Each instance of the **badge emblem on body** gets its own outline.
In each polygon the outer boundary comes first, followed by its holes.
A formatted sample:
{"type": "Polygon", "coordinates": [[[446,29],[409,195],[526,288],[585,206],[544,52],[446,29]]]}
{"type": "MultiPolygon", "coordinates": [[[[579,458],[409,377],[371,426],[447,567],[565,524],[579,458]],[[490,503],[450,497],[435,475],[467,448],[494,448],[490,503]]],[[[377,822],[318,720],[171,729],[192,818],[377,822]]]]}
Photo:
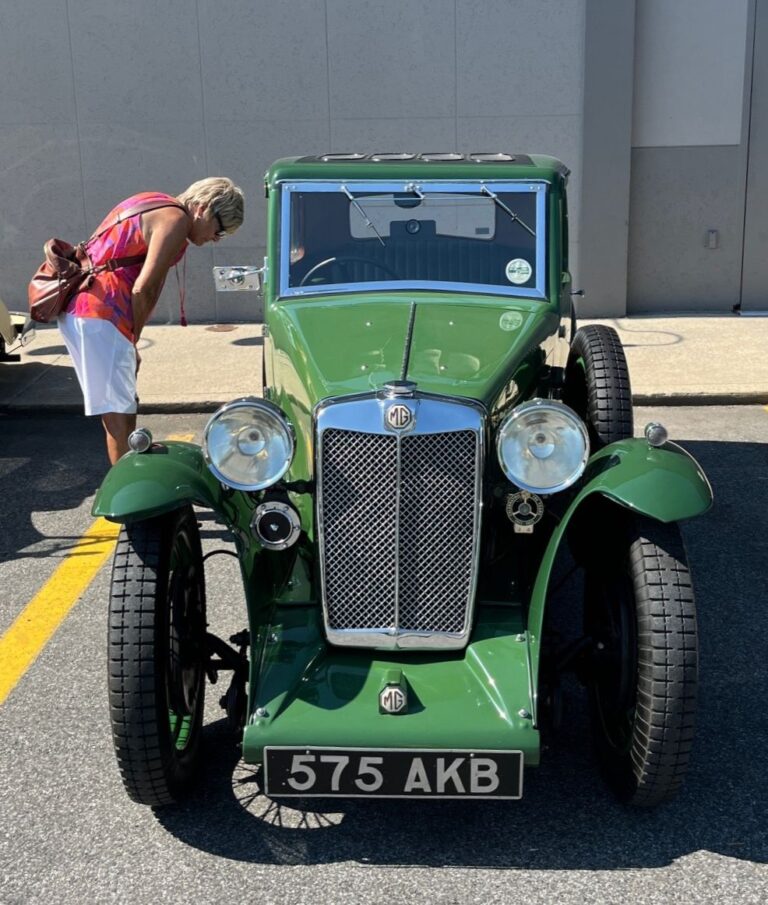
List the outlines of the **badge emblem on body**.
{"type": "Polygon", "coordinates": [[[525,491],[521,491],[514,494],[508,494],[505,507],[507,516],[513,523],[515,533],[521,533],[528,534],[533,533],[534,527],[542,518],[544,507],[543,501],[538,495],[525,491]]]}
{"type": "Polygon", "coordinates": [[[402,403],[392,405],[386,410],[385,419],[387,426],[396,431],[404,431],[409,429],[413,426],[414,420],[414,415],[410,408],[402,403]]]}
{"type": "Polygon", "coordinates": [[[401,685],[388,685],[379,693],[379,706],[380,712],[394,714],[398,714],[405,711],[408,703],[406,690],[401,685]]]}

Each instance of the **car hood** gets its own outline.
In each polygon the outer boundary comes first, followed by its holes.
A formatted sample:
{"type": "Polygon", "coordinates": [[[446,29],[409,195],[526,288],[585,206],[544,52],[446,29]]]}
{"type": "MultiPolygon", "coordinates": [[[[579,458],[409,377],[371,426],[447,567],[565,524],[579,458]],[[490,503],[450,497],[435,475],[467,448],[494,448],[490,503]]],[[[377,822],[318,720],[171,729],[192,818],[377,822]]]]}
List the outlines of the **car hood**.
{"type": "Polygon", "coordinates": [[[517,376],[534,379],[546,356],[544,342],[556,331],[559,318],[545,302],[482,296],[447,297],[443,294],[383,294],[279,302],[270,310],[269,329],[274,365],[270,380],[276,402],[289,397],[309,410],[324,398],[375,391],[389,381],[404,378],[415,382],[419,391],[472,398],[491,406],[496,396],[517,376]]]}

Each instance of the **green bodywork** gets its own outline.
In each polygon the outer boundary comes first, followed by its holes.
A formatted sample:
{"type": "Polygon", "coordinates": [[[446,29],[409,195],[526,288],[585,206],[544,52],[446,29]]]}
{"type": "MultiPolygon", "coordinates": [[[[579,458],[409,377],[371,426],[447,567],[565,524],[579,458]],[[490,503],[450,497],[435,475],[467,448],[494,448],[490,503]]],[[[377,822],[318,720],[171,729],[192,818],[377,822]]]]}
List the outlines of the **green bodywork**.
{"type": "MultiPolygon", "coordinates": [[[[552,567],[576,512],[596,494],[619,506],[667,523],[699,515],[711,505],[711,490],[697,462],[673,443],[657,449],[638,439],[616,442],[592,456],[545,544],[535,576],[525,593],[501,602],[478,599],[470,642],[463,651],[388,652],[332,647],[324,640],[313,495],[308,489],[314,476],[314,409],[323,399],[373,392],[394,378],[415,381],[419,392],[477,400],[488,411],[489,457],[494,455],[492,437],[499,420],[515,405],[542,393],[543,376],[566,363],[570,325],[570,284],[564,250],[567,246],[564,167],[553,159],[539,157],[532,166],[492,165],[492,179],[535,179],[548,181],[547,298],[543,300],[431,290],[324,294],[288,299],[276,298],[281,183],[291,180],[352,178],[349,163],[278,161],[265,177],[269,196],[268,266],[265,284],[265,365],[269,399],[283,410],[295,430],[296,450],[284,491],[301,516],[302,539],[284,553],[262,550],[249,528],[254,510],[269,491],[249,494],[223,487],[208,470],[199,447],[178,441],[155,445],[148,454],[127,454],[108,474],[96,498],[93,513],[118,522],[150,518],[190,503],[212,508],[235,536],[247,601],[251,642],[248,716],[244,734],[244,759],[259,763],[265,745],[522,750],[527,765],[539,763],[539,688],[543,628],[552,567]],[[379,713],[378,694],[392,683],[408,689],[409,707],[405,715],[379,713]]],[[[490,179],[482,164],[417,164],[411,178],[490,179]]],[[[402,166],[364,163],[354,165],[354,181],[403,179],[402,166]]]]}

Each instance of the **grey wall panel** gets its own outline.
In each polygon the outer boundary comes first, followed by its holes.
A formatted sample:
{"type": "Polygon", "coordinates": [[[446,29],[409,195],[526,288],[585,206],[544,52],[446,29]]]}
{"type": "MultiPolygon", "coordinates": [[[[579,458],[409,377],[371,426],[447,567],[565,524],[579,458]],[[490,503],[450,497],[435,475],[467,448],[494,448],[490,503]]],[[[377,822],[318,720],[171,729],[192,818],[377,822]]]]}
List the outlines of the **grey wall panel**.
{"type": "Polygon", "coordinates": [[[453,150],[456,146],[456,120],[454,116],[441,118],[426,117],[389,118],[331,119],[331,149],[339,151],[363,151],[378,152],[403,150],[408,151],[453,150]]]}
{"type": "Polygon", "coordinates": [[[441,117],[455,115],[456,62],[455,57],[455,0],[431,0],[426,5],[375,0],[328,0],[328,44],[330,75],[330,114],[332,118],[415,117],[422,115],[441,117]]]}
{"type": "Polygon", "coordinates": [[[739,294],[743,216],[743,197],[739,190],[741,157],[740,148],[712,148],[636,149],[632,155],[632,183],[629,240],[628,313],[676,311],[729,311],[738,301],[739,294]],[[714,250],[707,247],[708,229],[718,229],[720,246],[714,250]]]}
{"type": "Polygon", "coordinates": [[[467,0],[457,3],[457,24],[456,31],[458,116],[492,116],[581,114],[583,86],[583,44],[585,0],[467,0]]]}
{"type": "MultiPolygon", "coordinates": [[[[37,0],[29,4],[8,2],[0,12],[0,187],[5,201],[0,217],[0,295],[23,308],[27,279],[39,261],[42,242],[53,234],[76,240],[86,237],[113,204],[135,191],[152,188],[176,193],[198,177],[228,174],[246,190],[246,222],[241,232],[210,250],[191,249],[188,267],[190,317],[196,319],[235,318],[239,310],[260,311],[259,300],[213,293],[210,264],[261,263],[266,234],[262,173],[276,157],[348,149],[377,150],[504,149],[552,153],[578,172],[581,116],[584,0],[431,0],[419,5],[406,0],[296,0],[281,4],[268,0],[137,0],[121,4],[107,0],[37,0]]],[[[157,320],[176,320],[175,281],[171,277],[158,307],[157,320]]],[[[577,210],[579,179],[574,179],[572,197],[577,210]]]]}
{"type": "Polygon", "coordinates": [[[768,170],[765,165],[768,154],[768,1],[758,0],[756,7],[755,28],[755,47],[752,78],[751,109],[749,140],[749,162],[746,193],[746,207],[741,305],[743,311],[768,311],[768,170]]]}
{"type": "Polygon", "coordinates": [[[750,0],[637,0],[635,89],[632,145],[636,147],[711,145],[738,144],[741,140],[742,100],[750,0]]]}
{"type": "Polygon", "coordinates": [[[155,190],[175,195],[182,191],[193,181],[207,175],[203,130],[200,122],[149,124],[140,119],[123,124],[97,123],[83,123],[80,128],[82,163],[89,228],[93,229],[114,204],[136,192],[155,190]]]}
{"type": "Polygon", "coordinates": [[[0,58],[12,79],[4,78],[0,98],[0,124],[69,123],[76,121],[72,70],[67,29],[67,0],[38,0],[34,3],[20,3],[7,0],[0,6],[0,58]]]}
{"type": "Polygon", "coordinates": [[[146,123],[202,121],[202,98],[199,55],[199,35],[195,7],[185,0],[132,0],[127,4],[106,3],[101,0],[79,0],[69,5],[78,113],[85,122],[131,123],[140,121],[146,123]]]}
{"type": "MultiPolygon", "coordinates": [[[[43,242],[53,235],[79,242],[86,228],[83,210],[79,154],[76,127],[72,125],[22,125],[16,126],[2,125],[0,147],[0,248],[4,250],[31,247],[36,248],[35,259],[40,259],[43,242]]],[[[9,296],[5,273],[0,271],[0,296],[9,296]]],[[[30,266],[34,267],[37,261],[33,260],[30,266]]]]}
{"type": "Polygon", "coordinates": [[[328,79],[325,0],[295,0],[289,3],[277,3],[272,0],[199,0],[202,70],[206,117],[210,123],[242,117],[247,120],[262,119],[290,122],[296,119],[315,119],[328,116],[328,79]]]}
{"type": "MultiPolygon", "coordinates": [[[[213,320],[218,323],[250,323],[263,321],[264,317],[263,299],[261,293],[251,292],[218,292],[216,296],[215,316],[213,320]]],[[[243,363],[252,361],[245,351],[243,359],[243,363]]],[[[259,372],[258,379],[262,377],[259,372]]]]}
{"type": "Polygon", "coordinates": [[[607,0],[588,0],[585,30],[584,66],[585,72],[583,128],[583,156],[579,236],[580,252],[578,259],[579,285],[587,294],[578,304],[580,317],[622,316],[626,313],[628,219],[630,184],[632,99],[633,93],[634,17],[634,0],[618,3],[607,0]]]}

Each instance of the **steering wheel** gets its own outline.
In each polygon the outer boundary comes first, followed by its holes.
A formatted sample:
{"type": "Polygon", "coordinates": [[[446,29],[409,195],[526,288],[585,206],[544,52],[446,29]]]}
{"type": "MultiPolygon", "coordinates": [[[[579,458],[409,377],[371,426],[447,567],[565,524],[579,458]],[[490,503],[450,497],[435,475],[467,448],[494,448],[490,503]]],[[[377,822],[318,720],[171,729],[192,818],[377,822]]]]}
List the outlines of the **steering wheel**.
{"type": "Polygon", "coordinates": [[[319,271],[336,262],[346,274],[346,264],[355,262],[367,264],[380,270],[392,278],[396,280],[400,279],[399,275],[386,265],[369,258],[352,256],[339,256],[326,259],[313,266],[304,276],[300,282],[299,286],[304,287],[309,279],[319,271]]]}

